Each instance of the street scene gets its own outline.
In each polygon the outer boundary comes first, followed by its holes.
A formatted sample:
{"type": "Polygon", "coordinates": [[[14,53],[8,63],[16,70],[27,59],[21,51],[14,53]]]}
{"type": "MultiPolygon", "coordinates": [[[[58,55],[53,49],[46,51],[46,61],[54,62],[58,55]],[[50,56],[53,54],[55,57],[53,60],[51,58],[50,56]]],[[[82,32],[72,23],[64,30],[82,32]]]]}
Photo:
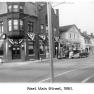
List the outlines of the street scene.
{"type": "MultiPolygon", "coordinates": [[[[41,61],[40,60],[36,61],[29,61],[25,63],[19,62],[20,63],[10,64],[12,63],[0,65],[0,82],[21,82],[38,83],[46,83],[50,82],[50,67],[49,69],[50,65],[49,60],[45,60],[41,61]]],[[[86,58],[76,59],[66,59],[68,60],[64,59],[60,60],[55,59],[53,60],[54,62],[54,82],[63,83],[94,83],[94,55],[86,58]]]]}
{"type": "Polygon", "coordinates": [[[94,32],[94,28],[92,25],[94,24],[93,19],[94,21],[93,10],[93,6],[91,2],[87,3],[67,2],[60,2],[56,3],[50,2],[0,2],[0,82],[20,82],[41,83],[48,83],[52,82],[59,83],[94,83],[94,32]],[[67,10],[64,5],[67,5],[67,10]],[[63,13],[62,11],[63,8],[63,13]]]}

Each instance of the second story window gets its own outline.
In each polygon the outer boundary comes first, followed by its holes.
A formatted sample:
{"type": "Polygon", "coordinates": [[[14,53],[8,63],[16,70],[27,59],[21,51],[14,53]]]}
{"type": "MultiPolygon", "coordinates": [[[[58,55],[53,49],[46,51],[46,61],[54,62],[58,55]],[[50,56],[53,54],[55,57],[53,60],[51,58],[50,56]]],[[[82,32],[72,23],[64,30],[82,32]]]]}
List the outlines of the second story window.
{"type": "Polygon", "coordinates": [[[13,21],[13,28],[14,30],[18,30],[18,20],[16,19],[14,20],[13,21]]]}
{"type": "Polygon", "coordinates": [[[11,12],[12,12],[12,5],[9,5],[8,7],[8,11],[11,12]]]}
{"type": "Polygon", "coordinates": [[[41,33],[43,33],[44,25],[42,24],[40,25],[41,31],[41,33]]]}
{"type": "Polygon", "coordinates": [[[23,20],[20,20],[20,30],[23,30],[23,20]]]}
{"type": "Polygon", "coordinates": [[[75,38],[75,33],[74,35],[74,40],[75,38]]]}
{"type": "Polygon", "coordinates": [[[4,29],[3,31],[3,22],[0,22],[0,33],[3,33],[4,29]]]}
{"type": "Polygon", "coordinates": [[[48,26],[46,26],[46,33],[48,33],[48,26]]]}
{"type": "Polygon", "coordinates": [[[12,31],[12,20],[10,20],[12,19],[8,20],[8,30],[11,31],[12,31]]]}
{"type": "Polygon", "coordinates": [[[71,32],[70,34],[70,40],[71,38],[71,32]]]}
{"type": "Polygon", "coordinates": [[[18,5],[13,5],[13,12],[18,12],[18,5]]]}
{"type": "Polygon", "coordinates": [[[22,12],[23,12],[23,6],[20,5],[19,7],[19,11],[22,12]]]}
{"type": "Polygon", "coordinates": [[[28,25],[28,32],[32,32],[33,34],[33,22],[29,22],[28,25]]]}

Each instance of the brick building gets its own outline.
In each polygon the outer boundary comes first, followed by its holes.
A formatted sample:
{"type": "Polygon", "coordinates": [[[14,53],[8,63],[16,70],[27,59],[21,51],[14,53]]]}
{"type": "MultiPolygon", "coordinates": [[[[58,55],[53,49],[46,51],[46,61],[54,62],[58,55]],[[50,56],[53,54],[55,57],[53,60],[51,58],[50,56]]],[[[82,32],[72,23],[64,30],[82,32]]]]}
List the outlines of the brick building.
{"type": "MultiPolygon", "coordinates": [[[[30,2],[0,2],[0,57],[2,57],[4,61],[4,62],[19,61],[23,61],[27,60],[34,59],[46,58],[46,54],[48,50],[48,41],[47,18],[47,4],[44,2],[38,2],[34,3],[30,2]]],[[[59,19],[58,10],[55,11],[52,7],[52,21],[53,39],[53,47],[54,49],[53,52],[55,56],[55,37],[58,37],[59,32],[59,19]]]]}

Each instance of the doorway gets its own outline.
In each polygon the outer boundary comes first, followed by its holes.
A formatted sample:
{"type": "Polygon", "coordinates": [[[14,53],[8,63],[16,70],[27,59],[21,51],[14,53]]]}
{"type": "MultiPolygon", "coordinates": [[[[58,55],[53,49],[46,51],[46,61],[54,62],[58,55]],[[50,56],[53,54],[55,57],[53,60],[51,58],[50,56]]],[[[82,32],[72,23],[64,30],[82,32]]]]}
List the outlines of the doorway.
{"type": "Polygon", "coordinates": [[[13,47],[12,48],[12,59],[20,59],[21,57],[20,47],[19,46],[15,46],[13,47]]]}

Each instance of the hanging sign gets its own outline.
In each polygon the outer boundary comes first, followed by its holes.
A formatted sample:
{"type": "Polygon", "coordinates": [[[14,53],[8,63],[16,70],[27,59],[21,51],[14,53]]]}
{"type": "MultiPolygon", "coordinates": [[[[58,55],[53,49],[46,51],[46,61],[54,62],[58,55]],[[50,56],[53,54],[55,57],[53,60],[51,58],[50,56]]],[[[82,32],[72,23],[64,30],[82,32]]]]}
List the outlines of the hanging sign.
{"type": "Polygon", "coordinates": [[[46,39],[45,35],[39,35],[44,41],[46,39]]]}
{"type": "Polygon", "coordinates": [[[9,39],[9,42],[14,45],[14,44],[18,45],[16,44],[21,44],[23,40],[24,39],[18,39],[12,40],[14,39],[9,39]]]}
{"type": "Polygon", "coordinates": [[[9,39],[9,42],[14,45],[13,39],[9,39]]]}
{"type": "Polygon", "coordinates": [[[30,39],[34,40],[35,36],[35,33],[29,33],[28,31],[27,35],[28,35],[30,39]]]}

